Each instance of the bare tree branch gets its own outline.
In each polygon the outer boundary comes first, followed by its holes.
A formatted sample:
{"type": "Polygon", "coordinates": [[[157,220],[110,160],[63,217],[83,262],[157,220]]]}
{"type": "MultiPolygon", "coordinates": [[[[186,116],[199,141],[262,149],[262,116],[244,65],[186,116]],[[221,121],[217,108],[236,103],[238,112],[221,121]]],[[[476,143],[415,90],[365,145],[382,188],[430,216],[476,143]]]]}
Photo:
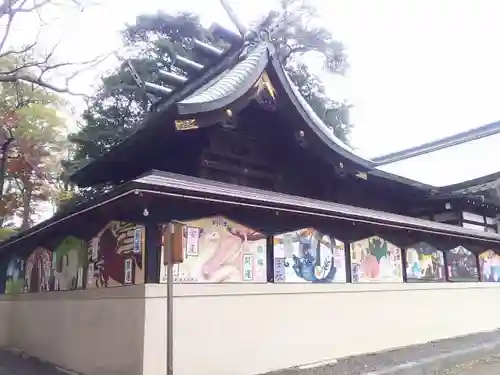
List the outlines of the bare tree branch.
{"type": "Polygon", "coordinates": [[[13,8],[13,12],[18,13],[29,13],[35,11],[52,2],[54,0],[42,0],[39,2],[35,1],[33,5],[29,7],[25,8],[22,7],[26,4],[27,0],[25,0],[20,6],[14,9],[13,8]]]}
{"type": "Polygon", "coordinates": [[[65,62],[50,64],[46,64],[46,59],[42,62],[36,62],[28,63],[6,72],[4,71],[0,71],[0,82],[14,82],[23,81],[29,83],[60,93],[68,93],[74,95],[87,97],[87,95],[83,93],[74,93],[69,87],[70,83],[76,76],[84,71],[95,68],[95,66],[101,63],[116,52],[114,51],[87,61],[77,62],[65,62]],[[44,75],[64,67],[81,67],[65,77],[65,86],[58,86],[49,82],[44,79],[44,75]],[[22,71],[29,70],[29,68],[38,69],[40,73],[37,75],[22,71]]]}
{"type": "Polygon", "coordinates": [[[36,41],[32,43],[27,45],[24,47],[18,50],[9,50],[3,53],[0,53],[0,59],[4,58],[10,55],[23,55],[27,53],[27,52],[31,50],[36,46],[37,42],[38,41],[36,41]]]}
{"type": "Polygon", "coordinates": [[[78,62],[54,62],[55,53],[59,43],[54,44],[50,51],[42,56],[36,57],[37,49],[41,28],[36,37],[35,41],[21,48],[4,50],[9,43],[12,32],[12,23],[17,14],[24,13],[36,13],[42,23],[41,9],[49,5],[61,5],[65,2],[73,6],[77,6],[80,11],[83,10],[83,3],[79,0],[0,0],[0,20],[4,19],[3,35],[0,36],[0,61],[3,60],[5,66],[0,66],[0,82],[23,82],[38,86],[60,93],[68,93],[80,96],[86,96],[86,95],[72,92],[69,87],[69,83],[79,73],[85,70],[91,69],[109,57],[109,54],[86,61],[78,62]],[[64,78],[65,85],[59,86],[50,82],[47,76],[51,73],[55,73],[67,67],[75,67],[75,71],[64,78]]]}
{"type": "MultiPolygon", "coordinates": [[[[14,13],[10,12],[9,11],[8,18],[5,28],[4,35],[1,40],[0,43],[0,51],[2,50],[9,35],[14,17],[14,13]]],[[[8,1],[10,0],[6,0],[8,1]]]]}

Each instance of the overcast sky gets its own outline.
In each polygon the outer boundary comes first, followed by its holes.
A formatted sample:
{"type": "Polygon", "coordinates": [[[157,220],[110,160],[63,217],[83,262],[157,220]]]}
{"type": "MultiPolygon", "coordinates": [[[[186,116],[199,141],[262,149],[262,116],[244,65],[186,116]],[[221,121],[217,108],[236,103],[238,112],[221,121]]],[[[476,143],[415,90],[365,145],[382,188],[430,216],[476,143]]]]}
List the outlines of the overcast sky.
{"type": "MultiPolygon", "coordinates": [[[[351,66],[347,78],[324,77],[333,96],[347,99],[354,104],[352,144],[364,154],[372,156],[388,153],[500,119],[497,89],[500,85],[500,51],[498,47],[500,35],[500,0],[315,0],[323,21],[337,38],[345,43],[351,66]]],[[[102,5],[89,8],[82,14],[67,12],[45,32],[44,40],[54,40],[64,34],[59,47],[59,55],[76,60],[83,60],[120,46],[119,30],[128,22],[132,23],[138,14],[165,11],[187,10],[199,12],[207,25],[214,21],[232,27],[218,0],[185,0],[178,2],[151,0],[132,1],[116,0],[101,0],[102,5]]],[[[497,152],[499,137],[473,144],[386,167],[390,171],[436,185],[445,185],[500,170],[500,159],[497,152]]],[[[243,22],[250,22],[269,10],[277,2],[272,0],[232,0],[233,7],[243,22]]],[[[83,75],[77,83],[77,89],[85,90],[97,81],[97,73],[83,75]]],[[[18,26],[18,35],[28,39],[34,27],[18,26]]]]}

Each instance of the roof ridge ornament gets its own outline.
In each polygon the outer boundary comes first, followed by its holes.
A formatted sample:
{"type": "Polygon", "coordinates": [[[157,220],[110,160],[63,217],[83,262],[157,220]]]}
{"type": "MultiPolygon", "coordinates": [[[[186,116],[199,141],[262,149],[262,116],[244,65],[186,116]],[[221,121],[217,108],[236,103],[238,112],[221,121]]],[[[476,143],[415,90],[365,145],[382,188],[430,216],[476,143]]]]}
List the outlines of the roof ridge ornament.
{"type": "Polygon", "coordinates": [[[279,28],[287,13],[287,10],[283,10],[277,17],[274,23],[270,24],[267,28],[262,28],[260,24],[257,25],[255,29],[248,29],[239,19],[227,0],[220,0],[222,6],[227,13],[230,19],[234,24],[244,39],[244,47],[239,59],[241,60],[245,59],[251,50],[256,46],[262,43],[275,43],[278,41],[273,36],[274,32],[279,28]]]}
{"type": "Polygon", "coordinates": [[[221,5],[226,12],[228,16],[235,26],[242,37],[245,38],[247,33],[247,29],[239,19],[229,3],[229,1],[225,0],[220,0],[221,5]]]}

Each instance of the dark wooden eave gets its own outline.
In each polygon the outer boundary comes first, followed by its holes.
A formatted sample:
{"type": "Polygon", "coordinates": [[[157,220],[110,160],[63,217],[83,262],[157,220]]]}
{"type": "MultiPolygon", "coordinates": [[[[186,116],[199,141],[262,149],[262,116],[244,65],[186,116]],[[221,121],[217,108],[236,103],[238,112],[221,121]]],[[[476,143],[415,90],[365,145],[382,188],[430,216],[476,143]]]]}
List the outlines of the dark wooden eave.
{"type": "Polygon", "coordinates": [[[496,187],[500,184],[500,171],[492,174],[469,180],[455,184],[446,186],[439,188],[439,191],[449,193],[449,192],[467,194],[471,194],[480,193],[496,187]]]}
{"type": "Polygon", "coordinates": [[[67,212],[56,215],[45,221],[0,243],[0,255],[14,250],[39,245],[43,238],[57,234],[65,233],[63,229],[74,224],[73,220],[80,215],[87,215],[100,208],[104,208],[112,204],[125,210],[136,210],[141,206],[128,207],[120,202],[128,197],[136,197],[135,202],[146,204],[148,196],[161,196],[178,199],[227,205],[236,205],[274,211],[282,211],[334,219],[342,221],[350,221],[405,230],[416,230],[435,235],[478,241],[486,246],[500,247],[500,235],[495,233],[486,233],[456,226],[388,213],[323,201],[223,183],[158,171],[151,171],[93,200],[75,207],[67,212]]]}

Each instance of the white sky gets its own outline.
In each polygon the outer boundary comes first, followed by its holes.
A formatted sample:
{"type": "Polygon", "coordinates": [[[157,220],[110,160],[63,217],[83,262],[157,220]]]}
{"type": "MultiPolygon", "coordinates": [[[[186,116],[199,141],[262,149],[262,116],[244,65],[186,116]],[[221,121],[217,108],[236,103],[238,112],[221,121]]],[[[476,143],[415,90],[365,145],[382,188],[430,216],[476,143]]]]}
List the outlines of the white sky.
{"type": "MultiPolygon", "coordinates": [[[[355,126],[352,136],[352,144],[364,154],[372,156],[388,153],[500,119],[500,106],[497,102],[497,89],[500,85],[500,51],[498,44],[500,37],[500,0],[315,0],[323,21],[338,39],[346,43],[351,67],[346,78],[325,77],[331,95],[346,98],[355,105],[351,116],[355,126]]],[[[184,0],[173,5],[169,1],[149,0],[134,1],[116,0],[101,0],[102,5],[89,8],[83,14],[68,13],[50,28],[43,40],[61,35],[61,30],[66,30],[59,51],[60,56],[76,60],[84,60],[120,46],[119,31],[126,22],[132,23],[138,14],[158,11],[189,10],[199,12],[207,24],[214,21],[231,26],[218,0],[184,0]]],[[[425,163],[417,158],[410,163],[396,163],[383,169],[436,185],[445,185],[500,170],[500,159],[493,147],[499,143],[492,138],[479,146],[469,145],[466,154],[463,148],[450,149],[446,154],[428,155],[425,163]],[[477,169],[479,154],[482,167],[477,169]]],[[[254,20],[271,8],[276,0],[232,0],[233,7],[244,23],[254,20]]],[[[97,82],[97,73],[82,75],[76,84],[82,91],[97,82]]],[[[17,30],[23,37],[27,37],[27,27],[17,30]]]]}

